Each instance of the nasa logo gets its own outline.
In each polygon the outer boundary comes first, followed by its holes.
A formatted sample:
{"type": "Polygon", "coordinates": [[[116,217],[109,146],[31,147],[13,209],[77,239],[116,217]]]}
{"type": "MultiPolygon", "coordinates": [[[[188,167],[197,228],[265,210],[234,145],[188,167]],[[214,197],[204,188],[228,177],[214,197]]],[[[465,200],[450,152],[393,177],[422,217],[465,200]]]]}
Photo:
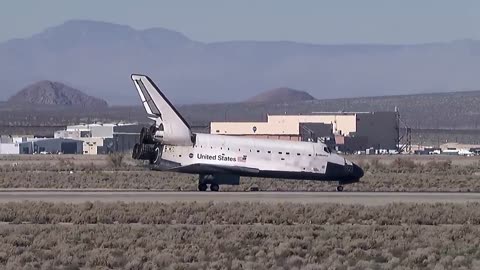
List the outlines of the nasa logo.
{"type": "Polygon", "coordinates": [[[193,153],[190,153],[189,156],[189,158],[193,158],[194,154],[193,156],[193,153]]]}

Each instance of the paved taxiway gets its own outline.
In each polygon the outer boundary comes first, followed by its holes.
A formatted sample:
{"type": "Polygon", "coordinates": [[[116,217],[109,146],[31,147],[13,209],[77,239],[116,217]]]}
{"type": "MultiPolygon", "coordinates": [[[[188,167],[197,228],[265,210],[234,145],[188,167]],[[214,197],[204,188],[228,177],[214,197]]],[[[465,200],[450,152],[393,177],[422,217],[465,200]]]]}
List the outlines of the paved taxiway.
{"type": "Polygon", "coordinates": [[[381,205],[397,202],[412,203],[442,203],[451,202],[455,203],[480,202],[480,193],[417,193],[395,192],[344,192],[340,193],[336,192],[220,192],[216,193],[210,192],[168,192],[130,191],[128,192],[118,191],[113,192],[105,191],[3,191],[0,194],[0,203],[10,202],[31,201],[78,203],[89,201],[115,202],[119,201],[128,202],[155,202],[170,203],[179,201],[184,202],[253,202],[276,203],[282,202],[299,203],[337,203],[348,204],[381,205]]]}

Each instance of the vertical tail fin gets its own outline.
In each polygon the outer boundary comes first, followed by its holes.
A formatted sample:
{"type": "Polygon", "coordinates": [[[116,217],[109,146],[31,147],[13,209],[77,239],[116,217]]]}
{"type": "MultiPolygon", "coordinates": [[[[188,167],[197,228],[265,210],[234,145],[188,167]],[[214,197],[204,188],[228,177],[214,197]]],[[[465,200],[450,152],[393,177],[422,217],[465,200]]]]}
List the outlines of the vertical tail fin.
{"type": "Polygon", "coordinates": [[[158,130],[163,133],[162,136],[162,143],[166,144],[185,145],[191,145],[193,142],[193,136],[189,125],[166,97],[148,76],[133,74],[131,77],[140,96],[143,105],[148,115],[151,119],[155,119],[158,130]]]}

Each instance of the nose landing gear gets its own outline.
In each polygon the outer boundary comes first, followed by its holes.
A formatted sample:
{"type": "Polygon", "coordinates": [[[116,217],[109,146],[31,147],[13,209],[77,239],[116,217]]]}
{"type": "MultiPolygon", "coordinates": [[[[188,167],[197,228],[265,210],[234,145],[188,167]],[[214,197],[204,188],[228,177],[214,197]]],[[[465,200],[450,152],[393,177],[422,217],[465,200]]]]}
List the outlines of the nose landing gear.
{"type": "Polygon", "coordinates": [[[342,192],[344,188],[342,187],[344,186],[340,185],[336,187],[336,191],[338,192],[342,192]]]}
{"type": "Polygon", "coordinates": [[[198,185],[198,190],[201,191],[206,191],[207,189],[207,184],[201,183],[198,185]]]}

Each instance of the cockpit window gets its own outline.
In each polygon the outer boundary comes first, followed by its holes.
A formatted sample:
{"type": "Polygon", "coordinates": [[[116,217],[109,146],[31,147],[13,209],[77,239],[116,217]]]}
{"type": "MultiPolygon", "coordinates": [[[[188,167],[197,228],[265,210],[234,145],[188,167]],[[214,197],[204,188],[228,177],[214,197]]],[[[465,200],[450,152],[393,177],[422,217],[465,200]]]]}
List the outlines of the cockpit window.
{"type": "Polygon", "coordinates": [[[331,153],[331,150],[327,147],[325,145],[324,150],[326,153],[331,153]]]}

